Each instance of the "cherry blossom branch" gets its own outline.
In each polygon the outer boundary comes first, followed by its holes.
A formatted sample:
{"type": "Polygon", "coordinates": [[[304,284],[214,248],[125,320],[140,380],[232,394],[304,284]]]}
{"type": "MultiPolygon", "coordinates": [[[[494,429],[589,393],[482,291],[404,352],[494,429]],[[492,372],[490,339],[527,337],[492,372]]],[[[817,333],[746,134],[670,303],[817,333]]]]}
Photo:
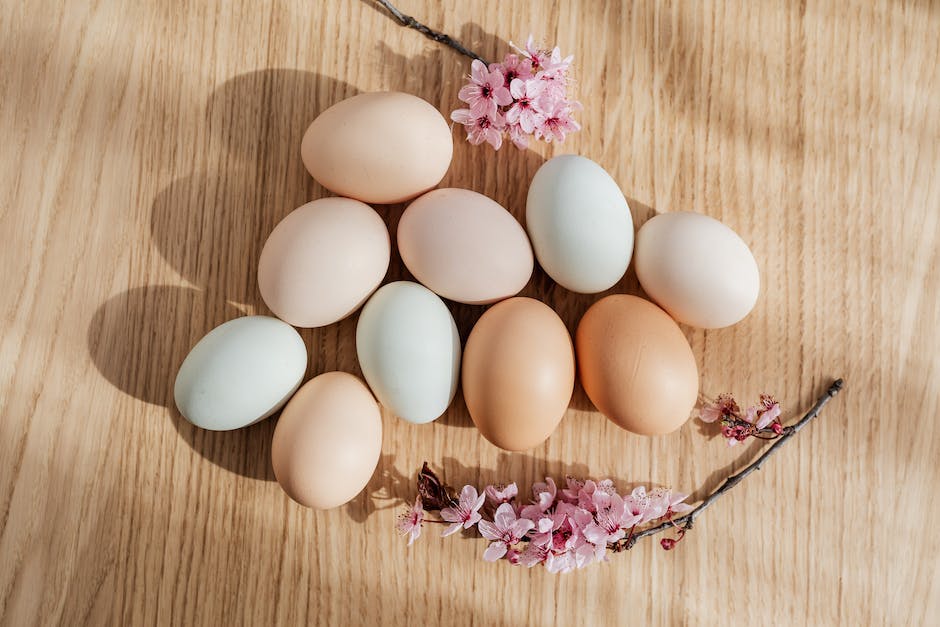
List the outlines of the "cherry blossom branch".
{"type": "Polygon", "coordinates": [[[428,38],[436,42],[446,45],[459,53],[472,59],[478,60],[488,65],[484,59],[448,35],[444,33],[437,31],[419,22],[412,17],[403,13],[387,0],[374,0],[380,5],[402,26],[416,30],[428,38]]]}
{"type": "Polygon", "coordinates": [[[760,469],[767,459],[775,453],[790,439],[821,413],[823,408],[843,387],[844,381],[840,378],[835,380],[809,411],[795,424],[785,427],[780,435],[770,447],[753,462],[738,473],[730,476],[713,492],[689,513],[677,518],[643,530],[635,534],[631,534],[611,547],[613,551],[621,551],[631,549],[639,539],[671,529],[678,528],[680,537],[692,528],[697,518],[720,497],[738,484],[749,475],[760,469]]]}

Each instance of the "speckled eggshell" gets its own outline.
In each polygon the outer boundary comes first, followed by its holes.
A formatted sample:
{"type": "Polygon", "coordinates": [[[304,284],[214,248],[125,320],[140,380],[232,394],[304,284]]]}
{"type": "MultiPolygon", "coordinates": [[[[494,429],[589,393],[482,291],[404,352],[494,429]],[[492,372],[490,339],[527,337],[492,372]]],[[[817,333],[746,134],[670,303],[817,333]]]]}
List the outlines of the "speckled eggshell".
{"type": "Polygon", "coordinates": [[[509,451],[519,451],[529,449],[545,441],[554,431],[564,415],[572,394],[575,374],[574,352],[570,336],[563,322],[553,310],[542,302],[530,298],[514,297],[495,304],[483,314],[472,330],[465,346],[462,373],[463,394],[472,419],[482,435],[494,445],[509,451]]]}
{"type": "Polygon", "coordinates": [[[262,298],[275,315],[294,326],[306,328],[324,326],[338,321],[354,312],[380,284],[388,268],[390,259],[390,240],[387,228],[381,217],[368,205],[352,199],[331,197],[312,201],[290,213],[275,227],[264,245],[258,265],[258,283],[262,298]]]}
{"type": "Polygon", "coordinates": [[[525,231],[516,219],[498,203],[481,194],[466,189],[436,189],[414,200],[402,214],[397,231],[398,248],[404,263],[418,281],[442,297],[466,304],[488,304],[515,295],[525,286],[532,274],[534,262],[532,250],[525,231]]]}
{"type": "Polygon", "coordinates": [[[305,383],[285,407],[276,426],[272,444],[272,463],[275,476],[287,495],[302,505],[320,510],[337,507],[353,499],[368,483],[377,465],[381,453],[382,425],[379,407],[365,384],[355,376],[341,372],[327,372],[305,383]]]}
{"type": "Polygon", "coordinates": [[[678,321],[692,326],[709,329],[726,327],[741,321],[755,307],[760,289],[760,277],[756,260],[745,242],[730,228],[714,218],[693,212],[672,212],[655,216],[642,226],[636,236],[635,267],[638,279],[646,293],[678,321]]]}
{"type": "Polygon", "coordinates": [[[698,396],[698,373],[694,355],[680,328],[666,312],[647,300],[631,295],[618,294],[605,297],[591,306],[580,321],[575,338],[580,380],[589,398],[602,413],[619,426],[635,433],[649,435],[670,433],[683,425],[689,417],[698,396]]]}
{"type": "Polygon", "coordinates": [[[301,149],[302,159],[309,173],[321,184],[334,193],[367,202],[384,204],[402,202],[429,190],[439,183],[449,168],[452,156],[453,142],[449,124],[435,107],[418,97],[400,92],[377,92],[359,94],[338,103],[321,113],[308,128],[303,138],[301,149]]]}

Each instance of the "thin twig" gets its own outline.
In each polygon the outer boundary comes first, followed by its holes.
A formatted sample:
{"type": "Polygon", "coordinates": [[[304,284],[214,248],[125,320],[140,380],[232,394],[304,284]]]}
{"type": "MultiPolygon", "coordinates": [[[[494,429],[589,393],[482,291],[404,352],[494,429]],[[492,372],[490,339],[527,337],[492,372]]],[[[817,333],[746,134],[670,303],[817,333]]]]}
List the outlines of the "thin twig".
{"type": "Polygon", "coordinates": [[[740,472],[727,478],[721,485],[688,514],[641,531],[631,535],[628,539],[622,540],[612,546],[614,551],[620,551],[632,548],[639,539],[670,529],[678,527],[684,530],[688,530],[692,528],[695,521],[712,503],[739,483],[746,477],[760,468],[764,462],[812,420],[818,416],[823,408],[844,386],[841,378],[834,381],[824,395],[819,398],[814,406],[795,424],[784,428],[782,435],[762,454],[753,462],[747,466],[740,472]]]}
{"type": "Polygon", "coordinates": [[[380,5],[387,10],[396,21],[401,25],[416,30],[436,42],[446,45],[461,54],[476,60],[486,63],[484,59],[464,46],[459,42],[446,34],[432,29],[416,20],[412,17],[403,13],[387,0],[374,0],[380,5]]]}

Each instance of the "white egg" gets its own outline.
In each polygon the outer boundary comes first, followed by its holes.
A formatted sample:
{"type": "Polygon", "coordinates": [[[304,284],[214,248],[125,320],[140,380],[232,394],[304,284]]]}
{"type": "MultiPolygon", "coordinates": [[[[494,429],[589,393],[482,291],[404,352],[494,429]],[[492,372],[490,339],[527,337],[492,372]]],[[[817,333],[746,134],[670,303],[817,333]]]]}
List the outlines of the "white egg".
{"type": "Polygon", "coordinates": [[[174,386],[175,402],[183,416],[198,427],[218,431],[238,429],[266,418],[278,410],[299,387],[307,366],[307,352],[303,340],[294,328],[278,319],[265,316],[251,316],[231,320],[213,329],[194,346],[181,365],[174,386]]]}
{"type": "Polygon", "coordinates": [[[398,416],[410,422],[419,424],[433,421],[444,413],[455,395],[459,374],[461,351],[459,335],[453,318],[443,301],[428,289],[416,283],[401,281],[385,285],[375,292],[363,309],[358,320],[356,339],[358,357],[364,377],[380,402],[398,416]]]}
{"type": "Polygon", "coordinates": [[[760,288],[759,270],[753,254],[744,241],[731,229],[714,218],[691,212],[672,212],[655,216],[641,227],[637,236],[635,266],[638,279],[646,293],[677,321],[700,328],[719,328],[732,325],[744,318],[755,306],[760,288]]]}
{"type": "Polygon", "coordinates": [[[547,161],[537,171],[529,188],[526,211],[526,226],[538,261],[549,276],[568,290],[581,293],[597,293],[610,288],[622,278],[630,262],[633,250],[634,236],[632,216],[626,200],[618,185],[602,167],[589,159],[574,155],[562,155],[547,161]]]}

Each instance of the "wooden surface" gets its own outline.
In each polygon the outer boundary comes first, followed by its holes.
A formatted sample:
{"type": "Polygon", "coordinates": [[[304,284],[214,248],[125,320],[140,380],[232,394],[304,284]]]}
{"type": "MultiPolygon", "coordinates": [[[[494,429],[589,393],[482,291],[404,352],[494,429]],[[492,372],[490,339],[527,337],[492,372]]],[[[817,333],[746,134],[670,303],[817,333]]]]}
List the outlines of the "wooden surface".
{"type": "MultiPolygon", "coordinates": [[[[205,433],[185,423],[172,404],[172,380],[186,351],[210,328],[239,314],[266,311],[255,286],[255,264],[265,237],[284,214],[325,192],[305,174],[298,149],[305,126],[326,106],[361,91],[402,89],[449,111],[469,61],[395,24],[367,1],[5,2],[0,10],[0,321],[0,622],[6,625],[148,624],[511,625],[650,624],[912,625],[940,623],[938,466],[940,377],[940,4],[894,0],[664,3],[399,0],[402,9],[454,35],[490,59],[532,32],[574,54],[583,130],[564,145],[523,152],[470,147],[455,130],[455,159],[443,184],[485,192],[522,217],[528,181],[545,157],[567,151],[589,156],[609,170],[629,198],[639,225],[656,211],[694,210],[718,217],[740,233],[755,252],[763,277],[761,300],[745,322],[723,331],[688,331],[709,396],[728,390],[748,399],[765,390],[782,398],[788,417],[800,413],[834,376],[845,376],[847,387],[821,418],[759,472],[711,509],[677,550],[666,554],[650,541],[602,566],[564,576],[483,563],[480,540],[426,536],[408,550],[392,528],[415,471],[426,458],[454,483],[532,479],[569,472],[685,488],[702,496],[758,447],[730,449],[692,422],[670,437],[642,438],[619,430],[591,408],[580,388],[564,421],[547,443],[525,454],[501,453],[476,434],[460,398],[438,423],[414,427],[386,414],[381,464],[363,496],[335,511],[315,513],[291,504],[273,480],[269,456],[274,419],[235,433],[205,433]]],[[[303,335],[311,350],[310,374],[335,369],[357,372],[353,319],[303,335]]],[[[546,299],[572,327],[595,297],[569,295],[538,270],[524,293],[546,299]]],[[[454,307],[464,337],[482,309],[454,307]]],[[[637,291],[632,270],[615,291],[637,291]]],[[[401,206],[381,209],[393,228],[401,206]]],[[[396,257],[388,278],[407,276],[396,257]]]]}

